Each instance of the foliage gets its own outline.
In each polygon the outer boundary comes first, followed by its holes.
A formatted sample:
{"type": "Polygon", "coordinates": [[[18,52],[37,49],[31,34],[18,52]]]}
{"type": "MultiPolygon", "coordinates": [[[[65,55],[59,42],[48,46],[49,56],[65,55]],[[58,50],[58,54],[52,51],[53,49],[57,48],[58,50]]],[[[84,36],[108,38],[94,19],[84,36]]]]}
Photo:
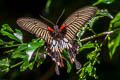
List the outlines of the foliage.
{"type": "Polygon", "coordinates": [[[109,41],[108,41],[109,55],[111,59],[114,54],[118,46],[120,46],[120,13],[118,13],[113,20],[111,20],[109,28],[109,32],[111,30],[115,30],[115,31],[112,35],[111,34],[108,38],[109,41]]]}
{"type": "Polygon", "coordinates": [[[106,4],[110,4],[114,2],[116,0],[98,0],[98,1],[93,4],[93,5],[97,5],[102,3],[106,4]]]}
{"type": "Polygon", "coordinates": [[[86,79],[88,75],[89,76],[96,78],[94,79],[98,79],[98,78],[96,74],[96,69],[95,64],[100,63],[99,59],[98,58],[100,54],[101,49],[100,48],[99,44],[95,41],[95,43],[93,43],[89,42],[83,45],[81,49],[80,47],[80,51],[84,50],[85,49],[94,48],[94,50],[89,53],[88,52],[87,58],[88,60],[83,66],[77,73],[79,74],[80,79],[86,79]]]}
{"type": "MultiPolygon", "coordinates": [[[[16,67],[16,66],[20,66],[20,71],[24,71],[29,68],[31,71],[33,68],[36,61],[37,63],[37,67],[38,67],[43,63],[45,59],[43,56],[44,54],[45,56],[45,47],[43,51],[40,49],[43,49],[45,42],[39,38],[34,39],[33,38],[31,42],[25,43],[23,40],[23,33],[18,29],[13,30],[8,24],[3,24],[1,29],[0,30],[0,35],[5,37],[2,39],[0,39],[0,48],[2,49],[6,49],[6,51],[1,54],[6,55],[6,57],[1,57],[0,64],[0,73],[8,73],[10,69],[16,67]],[[13,64],[11,61],[19,59],[20,59],[20,61],[13,64]],[[30,55],[34,53],[35,55],[32,61],[29,59],[33,57],[30,55]],[[9,38],[7,41],[5,36],[7,36],[7,40],[9,38]]],[[[81,48],[79,48],[79,52],[77,53],[80,53],[85,50],[90,49],[91,49],[91,51],[87,53],[86,59],[88,60],[83,64],[82,63],[82,68],[77,71],[77,75],[78,75],[80,80],[87,80],[89,76],[90,77],[97,79],[99,78],[96,73],[97,70],[96,65],[101,63],[100,62],[99,57],[100,57],[102,49],[101,49],[104,43],[103,42],[99,43],[99,40],[91,41],[89,41],[83,44],[82,41],[86,41],[83,39],[81,39],[81,33],[86,30],[88,30],[92,32],[95,36],[88,38],[86,39],[93,39],[93,37],[97,37],[98,35],[92,28],[97,20],[106,16],[114,19],[111,20],[110,22],[108,32],[105,37],[104,40],[104,41],[108,41],[108,46],[110,59],[112,59],[112,56],[115,54],[116,50],[120,45],[120,24],[120,12],[113,18],[108,11],[106,10],[98,10],[97,12],[97,16],[91,19],[84,27],[84,28],[79,31],[79,39],[77,40],[81,48]]],[[[72,69],[73,65],[71,64],[68,56],[66,51],[65,49],[62,55],[63,59],[66,61],[67,65],[67,72],[70,73],[72,69]]],[[[114,2],[116,0],[98,0],[97,2],[92,5],[97,5],[101,3],[110,4],[114,2]]],[[[50,0],[48,0],[48,2],[46,6],[46,11],[49,11],[49,7],[52,1],[50,0]]],[[[102,33],[101,33],[99,34],[106,35],[102,33]]]]}
{"type": "MultiPolygon", "coordinates": [[[[7,67],[3,67],[6,69],[1,69],[1,72],[8,72],[10,67],[11,68],[12,68],[17,66],[21,64],[20,70],[23,71],[27,69],[27,68],[32,69],[36,60],[37,60],[37,56],[39,52],[41,46],[42,47],[44,45],[44,41],[39,39],[39,38],[31,40],[33,41],[28,43],[23,43],[23,36],[21,31],[17,29],[15,29],[15,33],[8,24],[4,24],[4,26],[3,24],[0,32],[3,36],[7,36],[12,40],[8,42],[2,40],[1,38],[0,41],[1,48],[7,48],[11,47],[12,49],[9,50],[4,52],[4,53],[8,53],[9,55],[11,52],[11,57],[9,58],[7,58],[0,60],[1,64],[0,62],[1,68],[2,66],[6,66],[7,67]],[[9,65],[13,63],[8,61],[11,61],[11,59],[18,59],[16,58],[20,58],[23,60],[13,65],[9,65]],[[29,55],[35,52],[36,54],[35,59],[31,62],[30,63],[28,57],[32,57],[29,55]]],[[[41,58],[40,58],[39,63],[43,63],[40,61],[44,61],[40,59],[43,59],[41,58]]]]}

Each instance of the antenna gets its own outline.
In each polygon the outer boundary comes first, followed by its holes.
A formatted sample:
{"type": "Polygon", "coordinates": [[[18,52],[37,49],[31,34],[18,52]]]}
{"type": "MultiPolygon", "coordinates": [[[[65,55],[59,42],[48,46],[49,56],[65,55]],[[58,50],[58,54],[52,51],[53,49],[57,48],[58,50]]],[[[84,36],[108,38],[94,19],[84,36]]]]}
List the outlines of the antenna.
{"type": "Polygon", "coordinates": [[[56,25],[54,23],[41,15],[40,16],[41,18],[50,23],[53,25],[56,25]]]}
{"type": "Polygon", "coordinates": [[[65,12],[65,8],[64,8],[61,14],[58,18],[56,22],[56,26],[57,24],[64,13],[65,12]]]}

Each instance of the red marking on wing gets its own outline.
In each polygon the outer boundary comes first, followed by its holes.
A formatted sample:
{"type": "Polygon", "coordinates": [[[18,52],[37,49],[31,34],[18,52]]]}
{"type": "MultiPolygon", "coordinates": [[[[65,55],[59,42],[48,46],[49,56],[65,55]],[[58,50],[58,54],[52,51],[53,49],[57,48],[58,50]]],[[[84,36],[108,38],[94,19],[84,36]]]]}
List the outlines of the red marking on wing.
{"type": "Polygon", "coordinates": [[[50,27],[48,25],[48,30],[52,31],[53,32],[55,31],[50,27]]]}
{"type": "Polygon", "coordinates": [[[66,24],[62,24],[62,26],[60,28],[60,32],[64,29],[65,25],[66,24]]]}

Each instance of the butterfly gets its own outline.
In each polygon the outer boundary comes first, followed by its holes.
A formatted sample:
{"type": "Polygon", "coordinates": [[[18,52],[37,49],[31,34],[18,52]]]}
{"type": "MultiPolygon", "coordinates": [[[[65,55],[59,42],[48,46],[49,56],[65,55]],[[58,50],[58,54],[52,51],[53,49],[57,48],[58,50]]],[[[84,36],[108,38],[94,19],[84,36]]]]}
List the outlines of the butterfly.
{"type": "Polygon", "coordinates": [[[76,56],[79,46],[77,42],[78,41],[73,40],[76,36],[77,38],[77,34],[81,27],[83,27],[90,19],[96,15],[96,12],[98,8],[94,6],[87,6],[82,8],[81,8],[71,14],[63,23],[60,27],[58,25],[54,25],[53,28],[52,28],[46,24],[36,19],[32,18],[20,18],[16,21],[19,26],[23,29],[31,33],[36,35],[36,37],[38,37],[44,40],[47,44],[47,49],[46,51],[47,53],[52,59],[56,64],[55,70],[58,75],[60,74],[59,69],[59,67],[63,67],[64,65],[62,56],[62,52],[63,52],[65,48],[68,53],[71,63],[75,63],[76,67],[76,69],[80,69],[81,68],[81,64],[79,62],[76,58],[76,56]]]}

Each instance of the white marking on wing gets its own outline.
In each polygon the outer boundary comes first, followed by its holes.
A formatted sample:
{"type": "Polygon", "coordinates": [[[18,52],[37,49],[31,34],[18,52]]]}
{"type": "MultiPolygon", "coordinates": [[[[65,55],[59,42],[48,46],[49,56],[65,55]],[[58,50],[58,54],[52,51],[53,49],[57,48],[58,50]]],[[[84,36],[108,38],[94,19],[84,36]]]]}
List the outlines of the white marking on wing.
{"type": "Polygon", "coordinates": [[[68,44],[71,49],[72,47],[72,46],[69,42],[68,44]]]}
{"type": "Polygon", "coordinates": [[[66,42],[68,42],[68,40],[66,38],[62,39],[66,42]]]}
{"type": "Polygon", "coordinates": [[[61,42],[63,44],[60,45],[62,50],[64,49],[64,41],[62,39],[61,42]]]}
{"type": "Polygon", "coordinates": [[[54,39],[52,44],[55,45],[56,43],[56,41],[54,39]]]}

